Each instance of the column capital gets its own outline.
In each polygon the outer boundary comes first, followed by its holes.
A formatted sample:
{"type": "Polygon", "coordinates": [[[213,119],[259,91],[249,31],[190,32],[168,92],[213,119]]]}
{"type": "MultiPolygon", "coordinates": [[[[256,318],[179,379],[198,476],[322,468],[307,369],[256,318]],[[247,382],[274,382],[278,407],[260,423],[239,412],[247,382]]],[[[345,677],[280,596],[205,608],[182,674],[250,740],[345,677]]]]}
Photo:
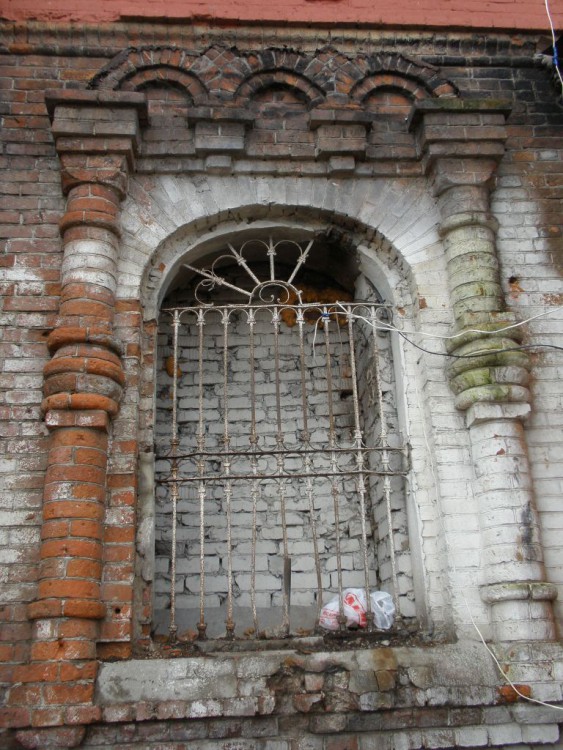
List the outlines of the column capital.
{"type": "Polygon", "coordinates": [[[146,118],[146,100],[144,95],[136,92],[65,91],[46,91],[46,104],[52,122],[51,127],[62,168],[61,181],[65,194],[78,185],[92,183],[115,189],[121,198],[125,196],[128,171],[133,168],[140,139],[140,125],[146,118]]]}
{"type": "Polygon", "coordinates": [[[488,184],[504,152],[504,144],[507,136],[505,124],[506,117],[510,110],[510,102],[503,100],[468,100],[443,98],[443,99],[416,102],[408,125],[415,131],[419,150],[426,172],[432,179],[434,193],[438,196],[450,188],[456,186],[479,186],[488,184]]]}

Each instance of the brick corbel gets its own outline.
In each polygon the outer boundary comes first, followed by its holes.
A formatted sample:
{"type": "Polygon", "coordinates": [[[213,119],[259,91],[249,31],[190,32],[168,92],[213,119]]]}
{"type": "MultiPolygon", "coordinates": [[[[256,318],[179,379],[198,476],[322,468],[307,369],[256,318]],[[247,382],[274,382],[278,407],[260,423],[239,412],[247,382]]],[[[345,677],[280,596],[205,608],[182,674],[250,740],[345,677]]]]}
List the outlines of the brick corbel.
{"type": "Polygon", "coordinates": [[[117,191],[121,200],[125,196],[128,170],[133,169],[140,139],[140,125],[147,120],[146,98],[143,94],[135,92],[120,92],[57,90],[46,92],[45,99],[51,122],[51,128],[61,163],[61,177],[63,192],[67,195],[72,188],[82,184],[98,184],[117,191]]]}
{"type": "Polygon", "coordinates": [[[243,153],[245,149],[246,132],[254,120],[253,114],[247,109],[229,106],[201,106],[189,108],[188,113],[188,120],[190,124],[194,123],[194,143],[196,153],[201,154],[233,155],[243,153]]]}
{"type": "MultiPolygon", "coordinates": [[[[351,164],[345,165],[345,172],[353,172],[355,160],[365,158],[367,146],[367,137],[374,115],[359,108],[339,108],[317,107],[310,112],[309,121],[309,126],[316,134],[316,154],[319,159],[328,160],[336,165],[343,159],[354,160],[351,164]]],[[[338,171],[332,168],[331,171],[338,171]]]]}

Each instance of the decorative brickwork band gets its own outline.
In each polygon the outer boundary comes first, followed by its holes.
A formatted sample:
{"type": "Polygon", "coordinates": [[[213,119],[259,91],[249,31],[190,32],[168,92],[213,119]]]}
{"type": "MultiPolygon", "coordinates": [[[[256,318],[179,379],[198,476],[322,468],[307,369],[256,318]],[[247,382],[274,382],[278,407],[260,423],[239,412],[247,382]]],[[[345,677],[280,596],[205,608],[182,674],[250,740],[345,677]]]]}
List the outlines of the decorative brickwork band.
{"type": "Polygon", "coordinates": [[[42,404],[51,439],[44,489],[42,536],[37,600],[28,605],[28,615],[34,622],[30,667],[50,675],[36,691],[28,691],[22,703],[29,708],[31,724],[59,724],[69,721],[69,710],[78,724],[82,713],[90,722],[96,670],[97,620],[104,618],[106,609],[101,599],[102,554],[110,420],[118,411],[125,378],[121,360],[121,347],[112,334],[116,292],[120,202],[125,194],[128,169],[133,159],[138,127],[138,113],[128,100],[139,95],[105,96],[110,102],[99,103],[99,95],[86,92],[62,92],[54,109],[53,131],[61,160],[63,189],[67,196],[67,210],[60,223],[64,249],[61,284],[60,325],[49,335],[48,344],[53,357],[44,368],[44,399],[42,404]],[[40,716],[39,705],[48,705],[52,713],[40,716]]]}
{"type": "Polygon", "coordinates": [[[427,171],[432,180],[442,219],[440,229],[446,253],[449,287],[455,319],[455,337],[448,341],[448,352],[455,356],[447,370],[457,409],[466,411],[474,468],[474,495],[480,505],[476,511],[480,516],[482,597],[491,607],[494,634],[498,640],[551,639],[555,636],[551,604],[554,589],[543,582],[545,577],[539,533],[539,523],[534,504],[526,442],[522,421],[530,411],[528,386],[530,361],[526,353],[518,349],[522,337],[521,329],[513,326],[517,318],[505,309],[496,249],[496,220],[490,215],[489,198],[491,179],[504,151],[505,128],[502,103],[426,102],[417,107],[415,118],[424,118],[418,134],[427,171]]]}

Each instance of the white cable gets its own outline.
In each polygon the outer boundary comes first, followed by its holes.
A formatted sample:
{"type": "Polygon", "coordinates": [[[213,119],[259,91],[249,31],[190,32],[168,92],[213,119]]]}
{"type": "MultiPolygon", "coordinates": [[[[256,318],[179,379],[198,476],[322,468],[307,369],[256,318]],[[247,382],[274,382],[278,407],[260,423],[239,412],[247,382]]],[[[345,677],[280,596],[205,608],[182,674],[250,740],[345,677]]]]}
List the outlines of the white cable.
{"type": "Polygon", "coordinates": [[[553,58],[554,68],[563,88],[563,79],[557,60],[557,54],[556,45],[557,43],[554,25],[553,22],[550,11],[548,0],[545,0],[545,5],[546,11],[550,26],[552,38],[552,45],[554,53],[553,58]]]}
{"type": "MultiPolygon", "coordinates": [[[[411,336],[418,335],[436,339],[449,340],[453,340],[468,333],[474,333],[486,335],[496,334],[525,325],[536,319],[556,312],[559,309],[555,308],[543,311],[535,315],[518,322],[492,330],[484,330],[476,328],[468,329],[463,330],[451,335],[443,335],[432,332],[432,333],[420,330],[414,331],[409,331],[397,328],[390,323],[385,323],[381,322],[376,329],[383,330],[395,331],[401,334],[411,336]]],[[[372,324],[367,318],[354,314],[353,317],[360,319],[372,325],[372,324]]],[[[344,310],[342,303],[336,302],[335,304],[344,310]]]]}

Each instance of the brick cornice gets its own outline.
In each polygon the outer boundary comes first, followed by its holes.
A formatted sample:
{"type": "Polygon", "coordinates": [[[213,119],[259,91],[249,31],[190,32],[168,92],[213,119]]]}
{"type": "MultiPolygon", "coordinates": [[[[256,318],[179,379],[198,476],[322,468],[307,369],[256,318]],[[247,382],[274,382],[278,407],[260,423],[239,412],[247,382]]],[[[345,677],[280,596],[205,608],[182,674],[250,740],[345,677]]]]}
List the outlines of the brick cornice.
{"type": "Polygon", "coordinates": [[[505,118],[511,112],[511,102],[506,99],[461,99],[453,97],[449,98],[431,99],[420,100],[415,102],[413,111],[409,118],[409,126],[414,127],[428,114],[453,115],[459,115],[473,113],[502,114],[505,118]]]}
{"type": "Polygon", "coordinates": [[[122,91],[63,89],[51,89],[45,91],[45,102],[51,121],[53,121],[57,107],[62,106],[78,108],[83,107],[124,108],[136,110],[140,121],[144,121],[147,116],[146,96],[142,92],[122,91]]]}
{"type": "MultiPolygon", "coordinates": [[[[199,45],[203,39],[213,42],[236,45],[240,50],[272,44],[281,44],[313,50],[332,42],[336,35],[342,48],[356,50],[359,44],[376,45],[383,50],[403,50],[415,41],[428,48],[428,54],[436,56],[435,44],[436,32],[430,29],[413,29],[411,24],[406,28],[359,28],[357,18],[350,29],[333,23],[328,26],[304,24],[288,25],[287,20],[282,26],[265,22],[230,25],[214,24],[203,20],[189,24],[152,21],[145,24],[140,23],[114,22],[110,24],[101,24],[30,21],[23,23],[7,21],[4,25],[5,49],[12,53],[21,52],[22,46],[36,54],[82,56],[98,58],[102,55],[112,56],[123,50],[124,42],[139,45],[165,45],[176,44],[181,47],[199,45]]],[[[464,51],[470,54],[485,55],[488,61],[491,57],[491,42],[498,41],[503,58],[515,58],[519,65],[534,66],[533,56],[538,44],[545,40],[545,28],[538,32],[529,28],[517,32],[496,30],[493,40],[490,35],[476,35],[474,30],[448,31],[464,42],[464,51]]]]}

